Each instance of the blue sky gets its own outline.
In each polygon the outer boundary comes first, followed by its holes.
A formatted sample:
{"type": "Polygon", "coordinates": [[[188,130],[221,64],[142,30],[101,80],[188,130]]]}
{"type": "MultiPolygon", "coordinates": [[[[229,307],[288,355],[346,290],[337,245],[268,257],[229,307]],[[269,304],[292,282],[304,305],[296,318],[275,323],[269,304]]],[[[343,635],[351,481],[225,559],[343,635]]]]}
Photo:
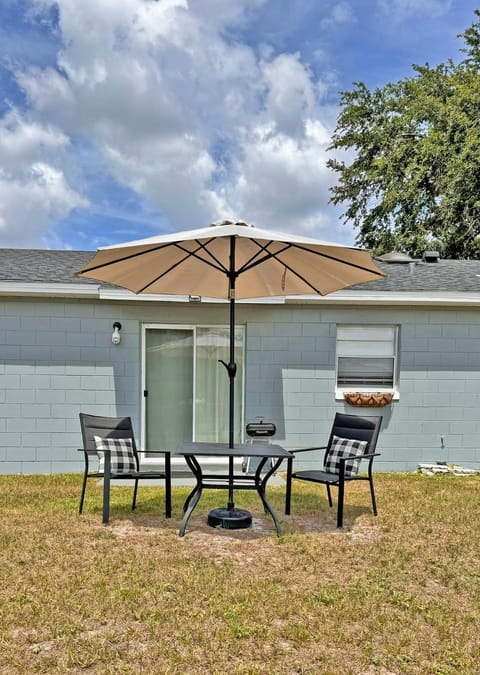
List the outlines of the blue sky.
{"type": "Polygon", "coordinates": [[[364,81],[370,89],[409,76],[413,65],[461,59],[459,34],[472,24],[477,3],[463,0],[212,0],[0,0],[0,246],[87,249],[164,232],[195,228],[223,218],[241,219],[271,229],[291,231],[333,241],[354,243],[354,231],[340,219],[341,209],[329,205],[329,188],[336,179],[326,167],[341,91],[350,89],[354,81],[364,81]]]}

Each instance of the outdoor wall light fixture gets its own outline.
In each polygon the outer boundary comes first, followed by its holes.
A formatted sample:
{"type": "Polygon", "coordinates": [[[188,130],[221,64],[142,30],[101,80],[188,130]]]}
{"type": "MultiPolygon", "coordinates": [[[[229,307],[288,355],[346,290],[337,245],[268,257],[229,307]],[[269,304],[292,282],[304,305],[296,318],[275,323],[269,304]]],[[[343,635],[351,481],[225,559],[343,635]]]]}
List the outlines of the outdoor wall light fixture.
{"type": "Polygon", "coordinates": [[[121,340],[121,338],[120,331],[122,327],[120,321],[119,323],[118,321],[113,323],[113,327],[112,342],[115,346],[116,345],[120,344],[121,340]]]}

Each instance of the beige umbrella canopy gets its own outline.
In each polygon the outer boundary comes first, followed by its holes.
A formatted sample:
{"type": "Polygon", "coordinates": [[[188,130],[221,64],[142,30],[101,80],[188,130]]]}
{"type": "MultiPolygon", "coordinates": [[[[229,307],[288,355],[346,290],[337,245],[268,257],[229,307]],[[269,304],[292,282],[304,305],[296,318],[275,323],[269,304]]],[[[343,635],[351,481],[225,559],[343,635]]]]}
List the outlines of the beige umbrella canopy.
{"type": "Polygon", "coordinates": [[[239,222],[226,221],[206,228],[154,237],[99,249],[90,262],[77,275],[114,284],[137,293],[191,295],[228,299],[230,303],[230,362],[225,365],[230,379],[229,444],[233,448],[234,382],[236,371],[234,353],[235,299],[313,294],[322,295],[356,284],[382,278],[384,274],[373,261],[367,250],[330,243],[286,233],[268,231],[239,222]]]}
{"type": "Polygon", "coordinates": [[[285,233],[267,231],[238,222],[226,222],[206,228],[160,236],[99,249],[93,258],[78,274],[82,276],[115,284],[137,293],[194,295],[229,299],[233,273],[236,299],[311,294],[324,295],[352,285],[381,278],[384,274],[373,261],[368,251],[285,233]],[[232,246],[234,257],[234,270],[231,264],[232,246]]]}

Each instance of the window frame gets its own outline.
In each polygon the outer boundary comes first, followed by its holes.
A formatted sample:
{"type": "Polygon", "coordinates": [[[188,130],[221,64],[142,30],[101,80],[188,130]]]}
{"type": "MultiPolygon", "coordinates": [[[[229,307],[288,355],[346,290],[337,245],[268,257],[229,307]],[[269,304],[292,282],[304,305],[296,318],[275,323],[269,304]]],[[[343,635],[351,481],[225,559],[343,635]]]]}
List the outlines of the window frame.
{"type": "MultiPolygon", "coordinates": [[[[370,393],[379,392],[392,393],[394,399],[398,400],[400,395],[399,388],[398,366],[399,346],[399,338],[400,326],[397,324],[387,323],[383,324],[379,323],[372,324],[348,323],[336,323],[336,330],[335,378],[335,397],[338,399],[343,399],[345,393],[360,392],[370,393]],[[393,379],[392,386],[340,385],[338,381],[339,375],[339,358],[346,357],[351,358],[379,358],[393,358],[393,379]],[[370,354],[342,354],[339,348],[339,328],[345,328],[362,330],[366,328],[393,329],[393,353],[392,357],[380,354],[377,356],[370,354]]],[[[358,342],[362,341],[362,337],[358,337],[358,342]]],[[[355,343],[354,338],[351,342],[355,343]]]]}

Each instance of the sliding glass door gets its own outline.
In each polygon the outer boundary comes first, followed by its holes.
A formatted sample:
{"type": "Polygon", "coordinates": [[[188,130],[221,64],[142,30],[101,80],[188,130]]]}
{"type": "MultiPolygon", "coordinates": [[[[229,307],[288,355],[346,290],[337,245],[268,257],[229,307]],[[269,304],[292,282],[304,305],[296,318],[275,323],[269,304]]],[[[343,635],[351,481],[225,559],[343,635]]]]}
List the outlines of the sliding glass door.
{"type": "MultiPolygon", "coordinates": [[[[144,428],[145,449],[168,449],[174,451],[178,443],[187,441],[224,442],[228,441],[229,380],[225,369],[219,360],[229,361],[229,331],[228,327],[208,326],[189,327],[161,326],[146,326],[144,336],[144,381],[145,385],[144,428]]],[[[237,374],[235,384],[235,441],[240,442],[242,435],[243,411],[243,351],[244,334],[243,327],[237,327],[235,334],[235,358],[237,365],[237,374]]]]}

